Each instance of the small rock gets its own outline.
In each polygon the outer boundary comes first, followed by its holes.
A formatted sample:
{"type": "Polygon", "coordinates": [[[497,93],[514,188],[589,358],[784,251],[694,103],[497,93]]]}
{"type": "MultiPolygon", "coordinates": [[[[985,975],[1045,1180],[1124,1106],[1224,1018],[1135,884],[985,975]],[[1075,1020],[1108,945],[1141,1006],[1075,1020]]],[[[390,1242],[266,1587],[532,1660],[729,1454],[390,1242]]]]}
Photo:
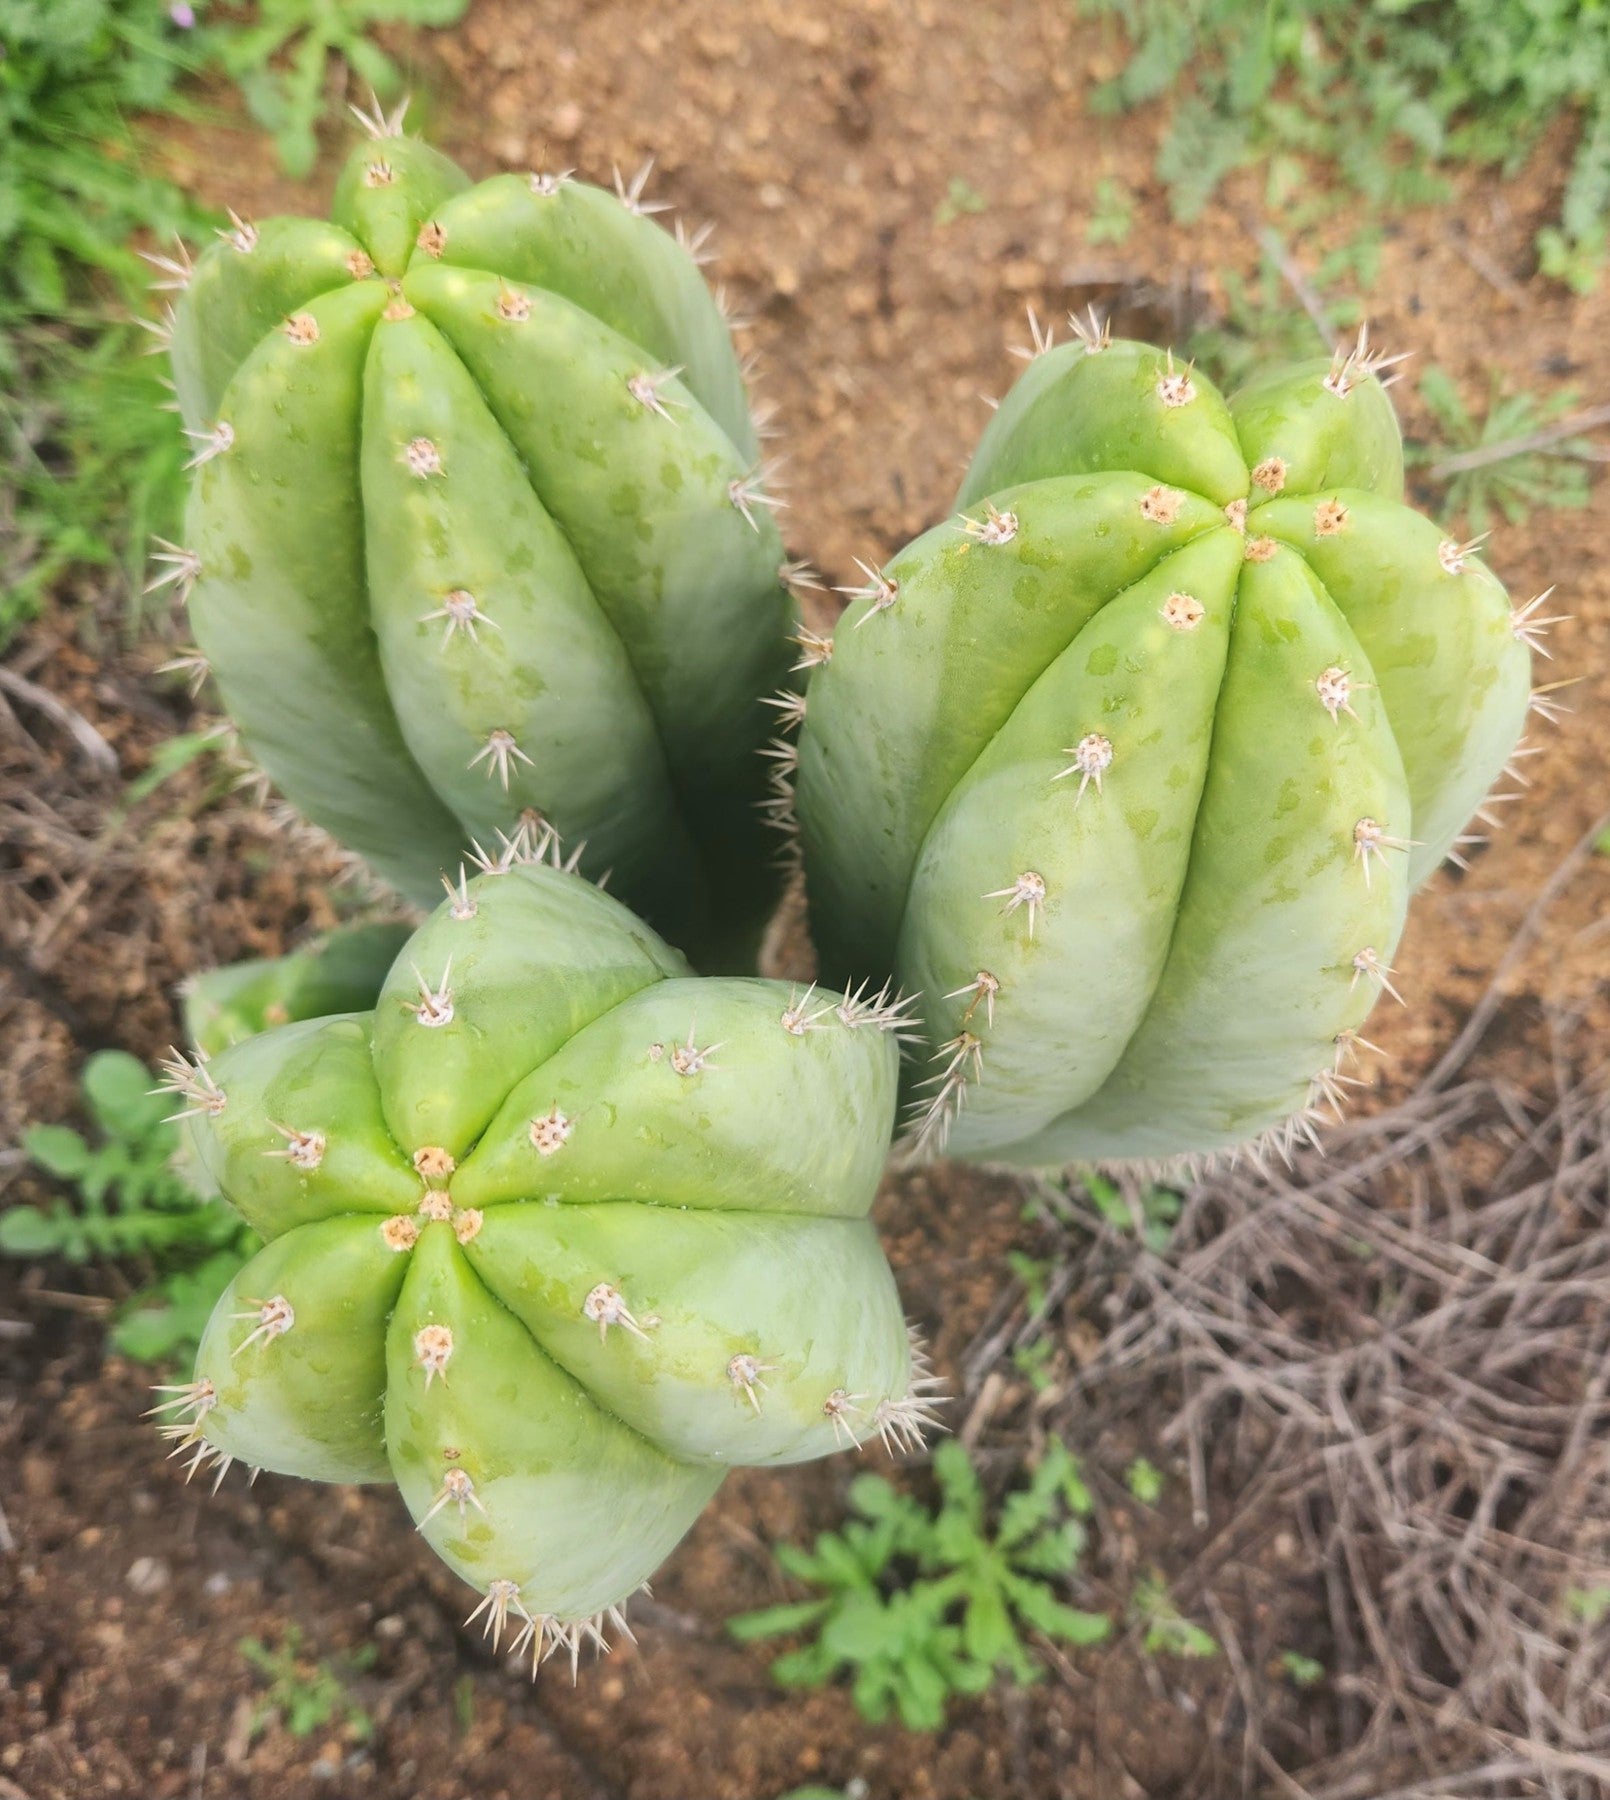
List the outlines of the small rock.
{"type": "Polygon", "coordinates": [[[126,1575],[127,1586],[137,1595],[150,1596],[162,1591],[170,1584],[171,1572],[168,1565],[160,1559],[149,1556],[140,1556],[130,1566],[126,1575]]]}
{"type": "Polygon", "coordinates": [[[577,103],[569,102],[557,107],[550,118],[550,128],[554,136],[564,141],[574,140],[582,131],[585,121],[583,109],[577,103]]]}

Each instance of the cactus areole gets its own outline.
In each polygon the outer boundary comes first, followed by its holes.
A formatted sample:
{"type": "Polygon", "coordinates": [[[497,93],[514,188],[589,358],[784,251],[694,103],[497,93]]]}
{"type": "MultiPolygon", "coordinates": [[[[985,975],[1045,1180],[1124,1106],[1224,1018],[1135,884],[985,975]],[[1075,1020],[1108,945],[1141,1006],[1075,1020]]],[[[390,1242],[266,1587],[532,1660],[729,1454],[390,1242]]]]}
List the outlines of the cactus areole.
{"type": "Polygon", "coordinates": [[[1404,503],[1400,430],[1369,347],[1270,373],[1227,401],[1199,374],[1153,348],[1092,331],[1035,357],[987,430],[958,496],[963,515],[914,541],[861,591],[829,641],[815,639],[796,794],[813,920],[830,980],[891,976],[920,999],[926,1054],[911,1079],[919,1144],[985,1160],[1033,1165],[1220,1152],[1272,1133],[1285,1144],[1341,1100],[1366,1016],[1383,992],[1395,993],[1392,959],[1412,892],[1449,854],[1514,749],[1528,708],[1536,606],[1517,609],[1478,558],[1404,503]]]}
{"type": "Polygon", "coordinates": [[[163,577],[189,592],[194,635],[247,748],[291,802],[417,903],[430,905],[468,845],[492,846],[534,810],[583,851],[582,873],[601,877],[705,966],[747,967],[777,881],[757,807],[766,787],[758,750],[772,729],[761,699],[786,673],[789,599],[779,577],[782,553],[730,334],[690,250],[648,217],[635,182],[616,195],[559,175],[504,174],[476,185],[440,153],[378,121],[339,177],[331,217],[238,221],[194,265],[158,258],[180,294],[165,328],[196,473],[183,547],[168,547],[163,577]]]}
{"type": "Polygon", "coordinates": [[[879,1436],[895,1448],[919,1443],[936,1405],[922,1352],[910,1343],[891,1272],[867,1217],[896,1112],[898,1007],[745,978],[689,978],[683,959],[616,901],[563,870],[520,864],[466,883],[404,946],[375,1011],[290,1024],[168,1073],[203,1159],[224,1195],[266,1241],[216,1306],[191,1380],[162,1403],[179,1454],[337,1482],[393,1481],[435,1552],[484,1596],[478,1612],[495,1638],[508,1628],[534,1656],[592,1637],[675,1546],[732,1465],[790,1464],[879,1436]]]}

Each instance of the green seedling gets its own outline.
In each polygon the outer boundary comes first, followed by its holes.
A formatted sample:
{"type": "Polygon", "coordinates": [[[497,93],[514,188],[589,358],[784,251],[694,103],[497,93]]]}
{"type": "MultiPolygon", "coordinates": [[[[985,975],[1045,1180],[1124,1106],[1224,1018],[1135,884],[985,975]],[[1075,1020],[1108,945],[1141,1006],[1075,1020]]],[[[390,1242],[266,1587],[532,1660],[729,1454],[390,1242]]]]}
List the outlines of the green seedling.
{"type": "Polygon", "coordinates": [[[1282,1653],[1280,1660],[1281,1670],[1296,1688],[1305,1691],[1319,1685],[1324,1679],[1326,1672],[1323,1663],[1298,1652],[1289,1650],[1282,1653]]]}
{"type": "Polygon", "coordinates": [[[1485,532],[1499,514],[1512,525],[1524,523],[1534,508],[1581,508],[1589,499],[1588,465],[1601,459],[1600,449],[1585,435],[1557,435],[1551,430],[1578,407],[1575,394],[1567,390],[1542,398],[1524,391],[1505,395],[1495,374],[1484,414],[1478,420],[1447,373],[1432,364],[1419,377],[1418,392],[1439,430],[1438,442],[1410,446],[1407,459],[1411,467],[1428,466],[1433,480],[1447,467],[1445,493],[1448,509],[1462,516],[1471,532],[1485,532]]]}
{"type": "Polygon", "coordinates": [[[45,1207],[16,1206],[0,1214],[0,1254],[29,1258],[58,1257],[67,1262],[117,1261],[157,1270],[157,1276],[120,1309],[110,1335],[114,1348],[141,1361],[158,1361],[193,1349],[217,1299],[259,1241],[230,1209],[207,1201],[174,1165],[182,1144],[166,1096],[152,1091],[156,1079],[140,1060],[120,1051],[105,1051],[89,1058],[80,1077],[85,1107],[96,1127],[94,1141],[63,1125],[38,1125],[25,1132],[21,1147],[40,1168],[77,1192],[76,1204],[62,1198],[45,1207]]]}
{"type": "Polygon", "coordinates": [[[237,1647],[244,1660],[269,1685],[252,1712],[248,1736],[252,1741],[276,1721],[294,1738],[303,1739],[338,1724],[349,1739],[362,1743],[372,1735],[373,1723],[367,1712],[351,1700],[347,1687],[348,1674],[366,1671],[376,1659],[373,1645],[364,1645],[341,1659],[343,1668],[328,1660],[315,1661],[304,1653],[302,1632],[295,1624],[287,1626],[280,1644],[271,1649],[255,1636],[242,1639],[237,1647]]]}
{"type": "Polygon", "coordinates": [[[325,109],[331,60],[342,62],[378,95],[394,96],[402,89],[402,73],[370,34],[375,26],[394,25],[440,28],[456,24],[465,12],[465,0],[308,0],[261,0],[250,23],[213,30],[215,60],[239,87],[255,120],[271,133],[284,171],[296,179],[308,175],[318,153],[317,128],[325,109]]]}
{"type": "Polygon", "coordinates": [[[1157,1505],[1163,1495],[1165,1482],[1161,1471],[1145,1457],[1138,1457],[1129,1466],[1125,1474],[1125,1485],[1136,1500],[1149,1507],[1157,1505]]]}
{"type": "Polygon", "coordinates": [[[773,1676],[785,1686],[819,1687],[847,1672],[854,1704],[867,1721],[877,1723],[893,1712],[912,1730],[938,1730],[952,1696],[982,1693],[1001,1673],[1022,1684],[1038,1679],[1042,1667],[1026,1641],[1035,1632],[1071,1645],[1098,1644],[1111,1630],[1107,1616],[1067,1606],[1054,1591],[1077,1573],[1093,1503],[1070,1452],[1054,1438],[1027,1485],[1008,1494],[993,1523],[966,1449],[951,1440],[933,1456],[940,1503],[935,1513],[874,1475],[859,1477],[850,1487],[851,1520],[840,1533],[822,1533],[809,1553],[784,1544],[776,1552],[781,1569],[822,1593],[820,1597],[741,1615],[728,1622],[732,1634],[744,1643],[784,1635],[808,1635],[812,1641],[774,1661],[773,1676]]]}
{"type": "Polygon", "coordinates": [[[1161,1575],[1154,1571],[1137,1581],[1131,1601],[1130,1619],[1141,1630],[1143,1647],[1148,1655],[1168,1655],[1190,1660],[1205,1660],[1218,1656],[1220,1649],[1217,1640],[1202,1627],[1189,1619],[1178,1609],[1161,1575]]]}

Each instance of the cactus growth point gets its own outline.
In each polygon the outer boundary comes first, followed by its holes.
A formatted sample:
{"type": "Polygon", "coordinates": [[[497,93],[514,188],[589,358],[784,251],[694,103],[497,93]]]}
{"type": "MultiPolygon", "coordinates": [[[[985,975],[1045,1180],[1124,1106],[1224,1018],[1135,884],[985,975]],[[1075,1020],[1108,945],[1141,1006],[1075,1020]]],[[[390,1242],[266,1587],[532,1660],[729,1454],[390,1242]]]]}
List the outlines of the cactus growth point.
{"type": "Polygon", "coordinates": [[[534,811],[583,850],[583,864],[704,964],[747,967],[777,883],[756,807],[765,785],[756,753],[770,729],[760,698],[785,678],[791,601],[731,335],[688,247],[649,219],[635,183],[615,195],[564,176],[503,174],[474,186],[450,160],[380,120],[341,173],[330,217],[237,222],[186,271],[169,332],[178,403],[196,455],[185,545],[164,548],[159,576],[188,594],[195,639],[248,750],[288,799],[419,905],[435,903],[442,872],[534,811]]]}
{"type": "Polygon", "coordinates": [[[217,1304],[190,1380],[170,1400],[177,1454],[338,1482],[394,1481],[432,1548],[483,1595],[479,1616],[522,1636],[535,1658],[593,1636],[677,1543],[731,1466],[793,1463],[879,1437],[897,1447],[920,1443],[936,1401],[868,1214],[895,1116],[900,1008],[750,978],[690,978],[682,958],[617,902],[565,870],[519,860],[462,885],[400,952],[374,1011],[284,1025],[169,1073],[201,1156],[222,1193],[266,1241],[217,1304]]]}
{"type": "Polygon", "coordinates": [[[1514,750],[1528,708],[1534,623],[1475,555],[1405,504],[1398,424],[1367,342],[1333,359],[1273,371],[1228,400],[1165,352],[1093,331],[1036,357],[989,426],[958,495],[962,518],[919,537],[861,589],[831,640],[814,639],[796,794],[812,916],[828,979],[894,979],[919,999],[927,1059],[913,1083],[918,1144],[980,1159],[1034,1165],[1228,1151],[1270,1132],[1285,1146],[1340,1103],[1365,1017],[1381,993],[1397,994],[1391,961],[1412,892],[1447,856],[1514,750]]]}

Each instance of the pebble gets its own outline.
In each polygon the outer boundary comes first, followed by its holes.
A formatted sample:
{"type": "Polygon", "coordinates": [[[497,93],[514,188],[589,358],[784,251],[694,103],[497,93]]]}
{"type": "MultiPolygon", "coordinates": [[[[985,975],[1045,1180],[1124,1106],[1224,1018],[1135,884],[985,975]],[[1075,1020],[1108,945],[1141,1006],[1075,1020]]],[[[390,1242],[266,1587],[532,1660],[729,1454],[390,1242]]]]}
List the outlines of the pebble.
{"type": "Polygon", "coordinates": [[[162,1591],[170,1584],[171,1572],[168,1564],[161,1559],[149,1556],[140,1556],[130,1566],[126,1575],[127,1586],[137,1595],[150,1596],[162,1591]]]}

